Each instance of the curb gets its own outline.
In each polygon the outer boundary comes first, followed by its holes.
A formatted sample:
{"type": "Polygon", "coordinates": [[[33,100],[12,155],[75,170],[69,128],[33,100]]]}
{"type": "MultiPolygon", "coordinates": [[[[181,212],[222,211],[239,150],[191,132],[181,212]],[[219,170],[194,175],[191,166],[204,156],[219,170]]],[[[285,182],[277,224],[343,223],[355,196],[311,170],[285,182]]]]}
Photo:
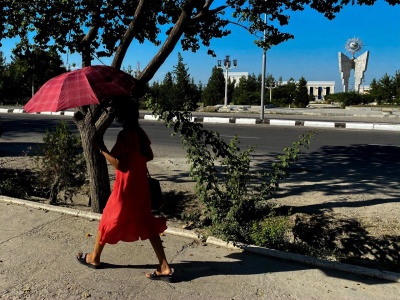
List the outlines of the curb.
{"type": "Polygon", "coordinates": [[[400,273],[396,273],[387,271],[379,270],[348,264],[332,261],[325,260],[303,255],[292,253],[251,245],[239,244],[236,247],[233,243],[224,241],[213,237],[209,237],[206,242],[214,245],[231,249],[275,258],[296,262],[304,264],[323,268],[336,270],[349,273],[392,281],[400,283],[400,273]]]}
{"type": "MultiPolygon", "coordinates": [[[[400,124],[380,123],[345,122],[336,122],[314,121],[303,121],[283,119],[267,119],[261,120],[257,118],[247,118],[237,117],[239,118],[231,117],[192,117],[192,122],[222,124],[238,124],[249,125],[260,124],[276,126],[276,125],[283,126],[299,126],[315,128],[337,128],[361,130],[375,130],[396,131],[400,131],[400,124]]],[[[69,111],[62,111],[58,112],[48,112],[34,113],[32,114],[55,115],[73,116],[75,112],[69,111]]],[[[17,113],[21,114],[26,112],[22,109],[14,109],[0,108],[0,113],[17,113]]],[[[144,120],[158,121],[160,117],[150,114],[143,115],[144,120]]],[[[342,116],[366,117],[356,113],[352,115],[344,115],[342,116]]],[[[321,115],[319,114],[307,113],[303,115],[321,115]]],[[[324,113],[324,117],[329,116],[324,113]]]]}
{"type": "MultiPolygon", "coordinates": [[[[313,266],[361,275],[396,282],[400,282],[400,273],[396,273],[387,271],[373,269],[331,261],[316,258],[293,253],[290,253],[262,247],[252,245],[240,244],[235,245],[234,243],[221,240],[211,236],[207,238],[206,243],[233,250],[251,253],[300,263],[313,266]]],[[[0,201],[7,203],[30,207],[47,211],[51,211],[74,216],[86,218],[92,220],[100,220],[101,214],[63,207],[59,207],[46,204],[41,204],[25,200],[0,195],[0,201]]],[[[164,232],[169,234],[197,240],[202,239],[202,236],[192,231],[173,227],[170,227],[164,232]]]]}

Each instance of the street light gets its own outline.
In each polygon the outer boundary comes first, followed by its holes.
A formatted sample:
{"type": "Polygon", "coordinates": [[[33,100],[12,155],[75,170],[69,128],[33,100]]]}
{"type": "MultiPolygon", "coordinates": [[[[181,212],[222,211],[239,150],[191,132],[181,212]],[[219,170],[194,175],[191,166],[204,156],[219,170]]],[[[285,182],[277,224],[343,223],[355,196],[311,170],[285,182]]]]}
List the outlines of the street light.
{"type": "MultiPolygon", "coordinates": [[[[264,47],[263,51],[262,62],[262,75],[261,94],[261,102],[260,119],[263,120],[264,118],[264,106],[265,90],[265,86],[266,68],[266,50],[264,47]]],[[[264,14],[264,20],[265,26],[267,23],[267,16],[268,15],[264,14]]],[[[266,40],[266,29],[264,29],[264,43],[266,40]]]]}
{"type": "Polygon", "coordinates": [[[272,89],[276,88],[277,86],[277,82],[270,82],[270,85],[266,87],[269,89],[270,97],[270,105],[272,102],[272,89]]]}
{"type": "Polygon", "coordinates": [[[224,107],[227,107],[228,91],[228,70],[237,66],[237,60],[235,59],[231,61],[229,55],[226,55],[226,57],[223,61],[223,66],[221,60],[218,60],[218,68],[220,68],[224,67],[226,71],[225,84],[225,94],[224,107]]]}

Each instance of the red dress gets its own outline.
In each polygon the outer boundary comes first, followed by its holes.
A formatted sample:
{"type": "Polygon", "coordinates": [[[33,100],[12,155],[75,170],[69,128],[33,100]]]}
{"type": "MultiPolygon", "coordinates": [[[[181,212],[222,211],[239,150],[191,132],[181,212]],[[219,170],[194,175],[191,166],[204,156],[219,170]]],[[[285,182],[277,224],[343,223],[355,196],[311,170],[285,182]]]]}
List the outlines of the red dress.
{"type": "MultiPolygon", "coordinates": [[[[119,170],[116,170],[116,178],[112,192],[104,209],[100,223],[98,228],[101,234],[100,244],[115,244],[121,241],[128,242],[132,242],[140,239],[144,240],[156,236],[165,231],[166,227],[166,218],[155,218],[151,212],[151,203],[147,175],[147,157],[140,154],[138,131],[124,130],[118,134],[117,140],[110,154],[119,160],[119,170]]],[[[144,131],[142,131],[145,138],[146,147],[150,148],[150,141],[144,131]]]]}

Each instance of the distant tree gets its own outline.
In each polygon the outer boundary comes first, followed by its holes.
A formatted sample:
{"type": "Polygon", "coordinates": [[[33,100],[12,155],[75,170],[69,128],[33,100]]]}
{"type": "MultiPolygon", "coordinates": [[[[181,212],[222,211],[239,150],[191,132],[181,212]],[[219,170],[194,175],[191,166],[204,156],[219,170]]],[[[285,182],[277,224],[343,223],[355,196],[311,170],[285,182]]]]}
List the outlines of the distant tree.
{"type": "Polygon", "coordinates": [[[239,82],[233,93],[232,99],[234,104],[239,105],[255,105],[260,103],[261,89],[261,74],[257,78],[254,73],[246,77],[240,78],[239,82]]]}
{"type": "Polygon", "coordinates": [[[53,50],[45,51],[35,46],[28,47],[23,43],[19,43],[12,51],[11,62],[3,67],[0,80],[5,88],[0,93],[4,102],[15,102],[22,103],[22,100],[28,99],[46,82],[50,79],[67,71],[59,54],[53,50]]]}
{"type": "Polygon", "coordinates": [[[186,64],[183,63],[183,59],[180,53],[178,53],[178,62],[172,72],[167,72],[162,83],[158,85],[153,84],[153,86],[149,89],[157,89],[151,92],[152,96],[156,103],[168,110],[172,110],[181,111],[185,109],[191,110],[195,110],[201,96],[199,92],[198,88],[193,79],[191,79],[186,64]]]}
{"type": "Polygon", "coordinates": [[[371,100],[370,95],[364,95],[354,91],[350,91],[352,92],[346,92],[336,93],[330,94],[325,97],[326,100],[335,102],[340,103],[341,107],[344,108],[347,106],[354,105],[359,105],[363,103],[367,103],[371,100]]]}
{"type": "Polygon", "coordinates": [[[380,98],[379,95],[379,86],[377,80],[375,78],[371,81],[370,86],[370,88],[369,93],[371,97],[375,101],[379,103],[381,101],[377,100],[380,98]]]}
{"type": "Polygon", "coordinates": [[[392,101],[392,97],[394,94],[393,82],[392,77],[387,74],[385,74],[379,81],[380,90],[381,102],[386,103],[391,103],[392,101]]]}
{"type": "Polygon", "coordinates": [[[385,74],[380,80],[373,79],[370,85],[370,94],[373,99],[379,104],[385,104],[400,103],[400,98],[399,100],[400,92],[399,94],[400,88],[400,73],[398,70],[393,77],[387,74],[385,74]]]}
{"type": "Polygon", "coordinates": [[[46,82],[50,79],[67,71],[59,54],[53,48],[46,51],[34,45],[29,45],[26,39],[22,39],[12,51],[13,56],[12,59],[12,63],[18,64],[18,67],[23,74],[22,80],[27,84],[29,83],[31,94],[26,96],[31,96],[46,82]]]}
{"type": "Polygon", "coordinates": [[[204,106],[212,106],[223,103],[224,99],[225,81],[222,68],[213,67],[211,75],[206,86],[203,91],[201,100],[202,100],[204,106]]]}
{"type": "Polygon", "coordinates": [[[307,106],[309,103],[310,98],[308,94],[307,83],[307,82],[304,77],[301,77],[298,82],[297,85],[297,87],[294,98],[294,103],[293,103],[295,107],[303,108],[307,106]]]}
{"type": "Polygon", "coordinates": [[[173,73],[174,77],[174,97],[172,109],[175,110],[184,110],[185,106],[189,110],[195,110],[197,101],[197,87],[192,84],[192,80],[190,78],[189,70],[183,60],[182,54],[178,53],[178,62],[174,69],[173,73]]]}
{"type": "Polygon", "coordinates": [[[201,103],[201,98],[203,90],[203,87],[201,81],[197,86],[194,82],[194,80],[192,77],[190,85],[190,94],[191,96],[190,101],[192,105],[192,110],[194,110],[198,108],[201,103]]]}
{"type": "Polygon", "coordinates": [[[395,102],[398,104],[400,104],[400,70],[397,70],[395,74],[393,80],[393,87],[395,94],[395,102]]]}
{"type": "Polygon", "coordinates": [[[5,87],[4,83],[6,75],[7,66],[6,61],[4,55],[2,51],[0,51],[0,102],[3,102],[4,98],[4,91],[5,87]]]}
{"type": "Polygon", "coordinates": [[[171,72],[167,72],[164,78],[162,83],[160,84],[159,89],[158,97],[155,99],[157,104],[161,105],[161,106],[171,110],[173,109],[174,101],[174,85],[173,76],[171,72]]]}

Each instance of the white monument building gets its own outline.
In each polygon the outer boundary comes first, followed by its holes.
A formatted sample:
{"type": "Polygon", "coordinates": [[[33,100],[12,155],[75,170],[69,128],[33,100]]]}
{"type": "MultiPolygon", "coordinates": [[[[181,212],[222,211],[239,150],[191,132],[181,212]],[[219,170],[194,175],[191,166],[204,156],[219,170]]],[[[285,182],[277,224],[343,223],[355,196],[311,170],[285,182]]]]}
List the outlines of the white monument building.
{"type": "Polygon", "coordinates": [[[323,101],[325,100],[325,96],[335,93],[335,81],[307,81],[307,84],[308,94],[313,96],[315,101],[323,101]]]}
{"type": "MultiPolygon", "coordinates": [[[[229,71],[228,76],[231,82],[235,81],[235,87],[237,87],[241,78],[244,77],[247,79],[249,75],[249,73],[247,72],[230,72],[229,71]]],[[[226,73],[224,73],[224,77],[226,81],[226,73]]]]}
{"type": "Polygon", "coordinates": [[[346,50],[352,54],[352,58],[347,57],[346,55],[340,52],[338,53],[339,63],[339,72],[340,70],[343,86],[343,91],[348,93],[349,89],[348,88],[349,84],[350,72],[354,69],[355,84],[354,85],[354,91],[360,92],[360,86],[364,78],[364,74],[367,69],[369,55],[369,51],[365,52],[357,58],[354,56],[356,52],[361,51],[363,44],[361,40],[357,38],[352,38],[347,41],[345,46],[346,50]]]}
{"type": "MultiPolygon", "coordinates": [[[[325,96],[330,94],[335,93],[335,81],[307,81],[307,86],[308,94],[313,96],[316,102],[317,101],[323,101],[325,100],[325,96]]],[[[241,78],[243,77],[248,78],[249,74],[248,72],[230,72],[229,71],[228,76],[231,82],[235,81],[235,87],[237,87],[241,78]]],[[[278,84],[287,84],[287,81],[283,81],[278,84]]],[[[226,73],[224,73],[224,79],[226,77],[226,73]]]]}

